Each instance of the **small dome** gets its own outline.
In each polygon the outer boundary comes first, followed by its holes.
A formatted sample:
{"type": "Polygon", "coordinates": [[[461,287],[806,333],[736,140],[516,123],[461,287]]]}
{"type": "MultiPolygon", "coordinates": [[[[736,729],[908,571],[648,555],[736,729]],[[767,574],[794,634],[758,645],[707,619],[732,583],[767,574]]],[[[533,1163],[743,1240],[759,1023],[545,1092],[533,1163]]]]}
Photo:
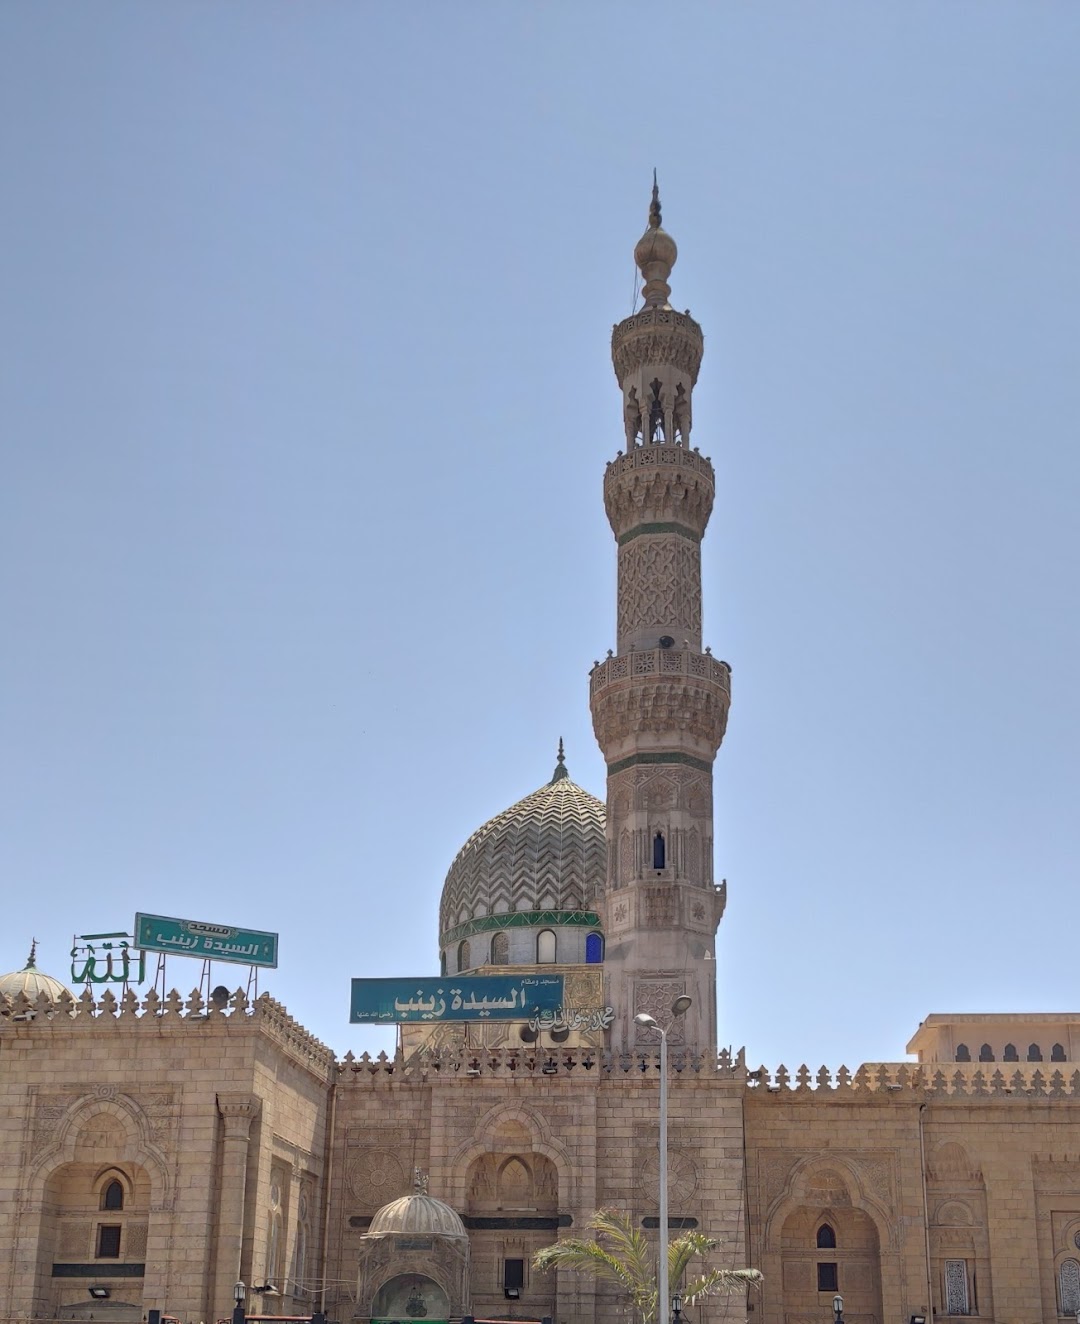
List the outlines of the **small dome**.
{"type": "Polygon", "coordinates": [[[484,824],[465,843],[450,868],[443,889],[440,910],[440,946],[444,946],[455,927],[486,915],[541,911],[588,911],[596,906],[606,870],[605,804],[570,779],[560,747],[559,760],[552,780],[484,824]]]}
{"type": "Polygon", "coordinates": [[[393,1233],[426,1236],[439,1236],[467,1240],[467,1233],[460,1217],[450,1206],[424,1193],[415,1193],[395,1200],[380,1208],[372,1219],[368,1235],[393,1233]]]}
{"type": "Polygon", "coordinates": [[[0,995],[14,1000],[21,992],[30,1000],[35,1001],[41,992],[45,992],[51,1001],[58,1001],[62,994],[70,992],[62,982],[38,970],[36,966],[36,940],[32,943],[27,964],[20,970],[0,976],[0,995]]]}

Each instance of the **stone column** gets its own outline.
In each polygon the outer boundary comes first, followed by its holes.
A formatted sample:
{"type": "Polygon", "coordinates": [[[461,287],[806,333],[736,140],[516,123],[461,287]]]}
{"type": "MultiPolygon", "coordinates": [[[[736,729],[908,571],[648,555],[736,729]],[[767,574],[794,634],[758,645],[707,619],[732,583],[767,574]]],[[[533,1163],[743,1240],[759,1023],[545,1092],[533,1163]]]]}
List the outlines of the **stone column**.
{"type": "Polygon", "coordinates": [[[234,1284],[241,1278],[241,1258],[244,1230],[247,1162],[251,1123],[259,1113],[260,1101],[256,1096],[245,1094],[218,1094],[217,1105],[224,1125],[220,1186],[218,1196],[218,1230],[215,1260],[215,1272],[211,1314],[216,1318],[228,1318],[232,1313],[234,1284]]]}

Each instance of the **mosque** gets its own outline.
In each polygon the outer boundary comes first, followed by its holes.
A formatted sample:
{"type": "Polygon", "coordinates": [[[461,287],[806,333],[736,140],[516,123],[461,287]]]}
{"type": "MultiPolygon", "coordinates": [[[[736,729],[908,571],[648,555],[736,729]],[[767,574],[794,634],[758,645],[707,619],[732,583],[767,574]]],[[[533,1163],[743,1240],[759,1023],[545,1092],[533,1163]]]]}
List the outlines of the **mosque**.
{"type": "Polygon", "coordinates": [[[561,751],[550,780],[470,835],[448,871],[437,924],[445,985],[498,976],[523,989],[561,979],[557,1010],[456,1021],[403,1021],[395,1056],[338,1058],[267,995],[71,990],[28,963],[0,980],[0,1245],[0,1319],[77,1319],[139,1324],[155,1310],[186,1323],[322,1315],[333,1321],[545,1320],[566,1324],[622,1322],[627,1304],[614,1290],[580,1274],[536,1272],[533,1254],[563,1236],[580,1234],[595,1209],[622,1210],[656,1242],[659,1225],[659,1057],[661,1034],[668,1049],[668,1222],[717,1237],[716,1266],[760,1268],[764,1284],[746,1296],[710,1296],[683,1307],[690,1323],[830,1324],[836,1295],[850,1324],[921,1324],[934,1316],[973,1315],[1005,1324],[1080,1318],[1080,1017],[1061,1015],[927,1016],[907,1047],[914,1060],[772,1075],[717,1047],[714,939],[725,909],[725,886],[713,878],[712,766],[727,725],[732,672],[702,641],[701,546],[714,501],[714,468],[694,443],[693,395],[703,357],[702,327],[668,302],[676,251],[654,190],[647,228],[635,248],[645,303],[611,334],[622,434],[603,475],[604,504],[618,553],[617,640],[588,680],[594,729],[608,768],[605,802],[573,782],[561,751]]]}

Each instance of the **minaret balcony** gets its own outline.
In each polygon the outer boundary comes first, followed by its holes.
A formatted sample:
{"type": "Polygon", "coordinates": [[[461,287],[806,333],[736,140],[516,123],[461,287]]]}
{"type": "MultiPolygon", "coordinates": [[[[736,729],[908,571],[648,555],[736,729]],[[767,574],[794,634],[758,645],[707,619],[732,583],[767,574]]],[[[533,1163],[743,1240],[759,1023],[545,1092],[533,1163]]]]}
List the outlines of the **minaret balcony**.
{"type": "Polygon", "coordinates": [[[677,745],[711,759],[723,739],[730,700],[730,666],[708,653],[672,648],[657,648],[609,656],[605,661],[596,664],[590,674],[590,700],[595,734],[608,762],[627,756],[644,745],[658,750],[675,740],[677,745]]]}
{"type": "Polygon", "coordinates": [[[713,657],[711,653],[701,653],[675,648],[657,648],[610,656],[604,661],[595,664],[590,673],[590,694],[595,697],[608,685],[637,676],[672,676],[683,675],[712,680],[722,687],[730,699],[730,684],[731,668],[726,662],[713,657]]]}

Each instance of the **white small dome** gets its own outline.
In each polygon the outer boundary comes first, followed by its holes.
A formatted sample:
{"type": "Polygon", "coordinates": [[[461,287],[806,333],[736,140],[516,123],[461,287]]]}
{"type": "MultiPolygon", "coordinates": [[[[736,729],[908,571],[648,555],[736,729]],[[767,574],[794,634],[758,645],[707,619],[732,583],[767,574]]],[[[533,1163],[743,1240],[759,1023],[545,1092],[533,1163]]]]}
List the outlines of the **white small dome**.
{"type": "Polygon", "coordinates": [[[65,993],[70,992],[62,982],[38,970],[36,966],[36,939],[32,944],[27,964],[20,970],[0,975],[0,995],[13,1000],[23,993],[31,1002],[35,1001],[43,991],[51,1001],[56,1002],[65,993]]]}
{"type": "Polygon", "coordinates": [[[368,1235],[391,1233],[427,1236],[439,1236],[467,1240],[467,1233],[460,1217],[450,1206],[426,1194],[415,1193],[397,1199],[382,1207],[374,1216],[370,1225],[368,1235]]]}

